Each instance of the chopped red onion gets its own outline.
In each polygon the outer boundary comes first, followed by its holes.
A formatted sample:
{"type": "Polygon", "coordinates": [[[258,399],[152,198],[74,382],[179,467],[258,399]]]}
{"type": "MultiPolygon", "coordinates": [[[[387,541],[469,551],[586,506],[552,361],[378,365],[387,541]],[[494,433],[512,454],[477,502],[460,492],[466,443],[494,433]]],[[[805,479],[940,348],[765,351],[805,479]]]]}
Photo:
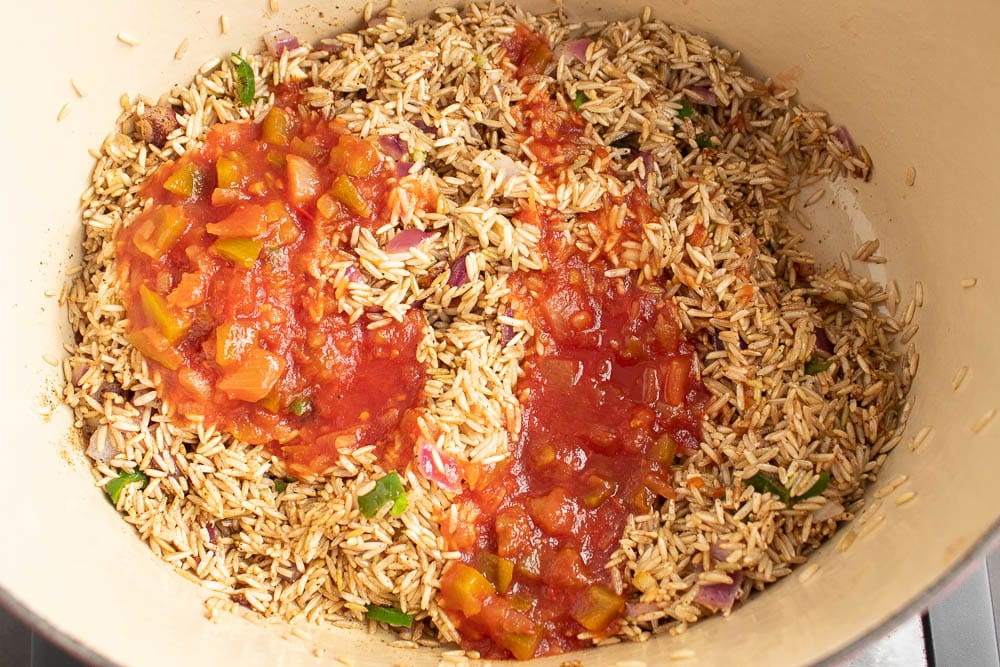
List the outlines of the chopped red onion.
{"type": "Polygon", "coordinates": [[[660,610],[661,607],[655,603],[647,602],[631,602],[626,605],[626,616],[630,619],[634,619],[645,614],[646,614],[660,610]]]}
{"type": "Polygon", "coordinates": [[[450,274],[446,284],[452,286],[459,286],[463,285],[469,281],[469,276],[466,263],[468,253],[464,253],[451,263],[450,274]]]}
{"type": "Polygon", "coordinates": [[[269,53],[275,57],[280,57],[283,52],[293,50],[299,47],[300,43],[297,37],[283,29],[278,29],[264,34],[263,39],[269,53]]]}
{"type": "Polygon", "coordinates": [[[397,135],[384,135],[379,138],[379,144],[383,152],[394,160],[399,161],[408,153],[408,147],[406,142],[397,135]]]}
{"type": "Polygon", "coordinates": [[[855,144],[849,132],[846,127],[841,125],[836,127],[833,137],[844,149],[852,153],[855,152],[855,144]]]}
{"type": "Polygon", "coordinates": [[[385,251],[391,253],[405,251],[417,246],[425,240],[433,236],[432,233],[423,231],[418,229],[410,228],[402,231],[395,235],[392,239],[388,241],[385,247],[385,251]]]}
{"type": "Polygon", "coordinates": [[[112,459],[117,453],[109,435],[107,425],[100,425],[94,432],[90,438],[86,453],[90,458],[102,463],[106,463],[112,459]]]}
{"type": "Polygon", "coordinates": [[[367,24],[368,27],[371,28],[377,27],[383,25],[387,22],[387,17],[383,14],[378,14],[370,18],[367,24]]]}
{"type": "Polygon", "coordinates": [[[714,331],[711,335],[711,340],[714,351],[721,351],[725,349],[725,346],[723,342],[719,337],[717,332],[714,331]]]}
{"type": "Polygon", "coordinates": [[[733,606],[743,580],[743,572],[737,572],[730,575],[733,583],[727,584],[722,583],[702,585],[695,596],[693,601],[712,611],[719,611],[728,612],[733,606]]]}
{"type": "MultiPolygon", "coordinates": [[[[514,328],[510,325],[505,323],[501,325],[501,344],[505,346],[514,338],[515,334],[514,328]]],[[[513,312],[509,307],[504,314],[507,317],[513,317],[513,312]]]]}
{"type": "Polygon", "coordinates": [[[490,160],[491,166],[497,174],[501,176],[505,181],[522,173],[523,169],[522,165],[517,162],[507,155],[502,153],[493,153],[490,160]]]}
{"type": "Polygon", "coordinates": [[[461,475],[458,463],[455,458],[439,449],[427,441],[421,441],[419,448],[418,457],[419,468],[426,478],[436,483],[443,488],[449,491],[455,492],[461,489],[461,475]]]}
{"type": "Polygon", "coordinates": [[[812,513],[813,522],[823,522],[834,518],[841,515],[844,511],[845,508],[839,502],[833,501],[828,501],[823,505],[812,513]]]}
{"type": "Polygon", "coordinates": [[[419,118],[413,121],[413,125],[419,129],[423,132],[437,139],[438,133],[437,128],[434,127],[423,121],[423,120],[419,118]]]}
{"type": "Polygon", "coordinates": [[[216,532],[214,524],[211,521],[206,524],[206,530],[208,535],[209,541],[212,545],[216,544],[216,532]]]}
{"type": "Polygon", "coordinates": [[[717,561],[724,562],[728,558],[730,551],[722,547],[718,543],[714,543],[710,546],[709,551],[710,555],[717,561]]]}
{"type": "Polygon", "coordinates": [[[406,161],[401,161],[396,163],[396,174],[397,178],[402,178],[410,174],[414,166],[414,163],[406,161]]]}
{"type": "Polygon", "coordinates": [[[351,264],[345,268],[345,276],[349,282],[366,284],[367,282],[363,274],[356,265],[351,264]]]}
{"type": "Polygon", "coordinates": [[[630,159],[634,161],[641,158],[643,166],[643,171],[641,176],[638,170],[634,173],[634,177],[637,183],[643,188],[647,186],[648,179],[653,167],[653,159],[651,154],[646,151],[632,150],[630,153],[630,159]]]}
{"type": "Polygon", "coordinates": [[[834,345],[823,328],[817,327],[815,330],[816,343],[815,344],[816,349],[832,355],[835,351],[834,345]]]}
{"type": "Polygon", "coordinates": [[[572,57],[576,58],[580,63],[586,63],[587,51],[592,41],[590,38],[583,38],[566,43],[565,48],[565,52],[572,57]]]}
{"type": "Polygon", "coordinates": [[[703,86],[689,86],[686,90],[692,93],[698,103],[709,106],[717,106],[718,102],[717,95],[711,87],[703,86]]]}

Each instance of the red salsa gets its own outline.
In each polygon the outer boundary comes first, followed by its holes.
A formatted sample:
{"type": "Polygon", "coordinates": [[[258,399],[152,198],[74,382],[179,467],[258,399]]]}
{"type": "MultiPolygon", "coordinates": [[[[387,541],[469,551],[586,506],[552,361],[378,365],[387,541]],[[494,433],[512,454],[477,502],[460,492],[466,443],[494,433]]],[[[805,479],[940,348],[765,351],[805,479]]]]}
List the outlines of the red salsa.
{"type": "MultiPolygon", "coordinates": [[[[458,498],[457,520],[443,526],[446,537],[463,556],[443,571],[440,602],[462,637],[464,646],[490,658],[528,658],[559,653],[591,645],[581,634],[599,638],[614,634],[625,611],[625,592],[606,567],[618,545],[629,515],[654,512],[664,500],[676,497],[674,458],[698,450],[707,393],[699,378],[695,349],[682,333],[671,297],[636,285],[634,274],[608,278],[609,262],[584,256],[561,235],[566,221],[557,212],[528,206],[514,218],[542,229],[540,248],[548,263],[545,271],[510,275],[514,314],[530,322],[536,336],[530,341],[518,387],[523,420],[507,461],[470,478],[468,489],[458,498]]],[[[550,98],[533,98],[515,110],[520,132],[540,170],[554,176],[588,150],[585,126],[578,114],[550,98]]],[[[598,209],[578,218],[599,231],[608,245],[636,239],[655,214],[644,191],[636,187],[620,198],[606,197],[598,209]],[[624,217],[614,212],[624,206],[624,217]]],[[[540,64],[552,55],[543,39],[520,26],[504,46],[520,76],[545,70],[540,64]]]]}
{"type": "Polygon", "coordinates": [[[144,195],[154,202],[117,236],[118,269],[129,319],[127,337],[159,373],[161,395],[172,412],[203,421],[253,444],[266,444],[285,459],[293,473],[322,472],[337,460],[339,451],[374,444],[388,467],[402,467],[414,454],[409,415],[422,402],[425,373],[415,354],[427,324],[419,309],[378,329],[368,329],[365,317],[353,322],[339,309],[334,267],[354,261],[346,241],[356,225],[374,230],[388,221],[393,190],[398,181],[394,164],[372,143],[349,134],[340,123],[275,106],[260,123],[234,122],[213,127],[203,147],[159,168],[144,187],[144,195]]]}

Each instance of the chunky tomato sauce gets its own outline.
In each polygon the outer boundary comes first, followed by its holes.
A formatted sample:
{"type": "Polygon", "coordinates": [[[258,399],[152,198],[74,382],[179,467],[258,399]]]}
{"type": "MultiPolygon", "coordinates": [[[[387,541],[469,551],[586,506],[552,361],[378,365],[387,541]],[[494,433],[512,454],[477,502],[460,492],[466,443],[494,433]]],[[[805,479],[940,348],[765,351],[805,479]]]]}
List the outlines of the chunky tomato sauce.
{"type": "MultiPolygon", "coordinates": [[[[458,500],[458,521],[443,526],[447,537],[463,558],[444,569],[440,602],[463,638],[463,645],[488,657],[530,658],[589,646],[580,633],[600,638],[615,633],[626,606],[625,593],[606,567],[620,540],[629,514],[653,512],[666,499],[675,497],[674,458],[697,450],[708,393],[700,381],[695,350],[683,335],[671,298],[636,286],[633,274],[609,279],[604,272],[612,267],[603,259],[588,261],[561,234],[564,221],[556,212],[528,206],[514,218],[542,229],[540,248],[547,260],[546,271],[510,275],[514,314],[531,322],[535,334],[523,364],[524,374],[518,385],[523,420],[507,462],[470,479],[469,488],[458,500]]],[[[553,176],[588,150],[582,118],[553,99],[533,99],[514,111],[539,170],[553,176]]],[[[611,245],[636,238],[655,214],[644,192],[637,187],[618,199],[606,197],[599,209],[579,216],[611,245]]],[[[504,45],[520,76],[541,72],[551,53],[541,38],[520,27],[504,45]]]]}
{"type": "Polygon", "coordinates": [[[278,106],[260,123],[229,123],[213,127],[203,147],[156,171],[143,191],[154,203],[117,236],[118,269],[129,319],[128,338],[160,374],[162,399],[177,414],[199,418],[252,444],[266,444],[286,459],[292,472],[322,472],[335,462],[340,451],[374,443],[387,466],[400,468],[413,456],[413,410],[421,403],[425,373],[415,354],[427,323],[421,311],[412,309],[401,321],[370,331],[364,318],[353,324],[339,308],[331,263],[353,261],[345,242],[355,225],[375,229],[386,222],[397,182],[395,165],[371,143],[352,136],[338,122],[305,115],[278,106]]]}
{"type": "Polygon", "coordinates": [[[468,646],[494,658],[510,654],[519,658],[556,653],[588,645],[576,637],[585,630],[596,636],[612,634],[626,604],[605,566],[618,544],[629,513],[647,513],[675,494],[672,464],[676,455],[695,451],[700,439],[700,421],[707,395],[698,377],[693,347],[682,336],[670,298],[639,290],[630,278],[605,278],[603,261],[588,263],[575,254],[552,264],[547,272],[512,276],[517,316],[529,318],[545,351],[527,357],[521,382],[522,429],[511,449],[510,464],[494,471],[460,500],[461,525],[451,526],[450,538],[464,553],[464,564],[449,567],[442,583],[442,604],[452,615],[468,646]]]}

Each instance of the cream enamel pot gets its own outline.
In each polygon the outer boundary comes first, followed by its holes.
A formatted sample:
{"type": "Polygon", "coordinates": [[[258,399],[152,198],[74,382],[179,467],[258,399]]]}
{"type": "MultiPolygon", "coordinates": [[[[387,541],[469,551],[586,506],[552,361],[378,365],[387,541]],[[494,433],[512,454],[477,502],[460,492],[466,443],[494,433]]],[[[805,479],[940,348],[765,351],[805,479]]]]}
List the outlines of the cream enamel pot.
{"type": "MultiPolygon", "coordinates": [[[[766,664],[773,667],[835,662],[896,622],[926,606],[992,538],[1000,513],[1000,422],[982,425],[1000,402],[1000,342],[994,296],[1000,273],[995,254],[1000,228],[994,194],[1000,191],[1000,124],[1000,73],[995,35],[1000,5],[987,0],[957,4],[923,2],[733,3],[711,0],[654,3],[654,14],[743,52],[746,64],[754,73],[779,75],[799,85],[802,102],[828,111],[868,148],[876,165],[871,183],[851,183],[820,207],[812,242],[822,260],[877,234],[889,263],[875,266],[875,280],[896,279],[905,305],[921,281],[924,304],[917,314],[920,369],[911,393],[912,409],[906,434],[881,473],[883,482],[904,473],[917,497],[906,506],[883,502],[884,523],[842,554],[836,547],[848,524],[812,558],[820,572],[804,585],[794,574],[738,607],[731,617],[706,619],[681,636],[615,645],[572,656],[590,666],[632,661],[661,665],[672,652],[693,649],[691,665],[766,664]],[[959,391],[951,386],[961,367],[970,369],[959,391]]],[[[70,335],[64,311],[55,298],[79,254],[80,229],[77,204],[93,160],[86,154],[111,130],[122,92],[156,97],[174,82],[188,80],[201,63],[242,45],[255,45],[264,31],[282,26],[307,39],[356,26],[360,5],[281,0],[279,12],[270,11],[267,2],[37,2],[7,6],[3,53],[8,64],[4,101],[0,107],[6,247],[2,269],[5,363],[2,385],[4,483],[0,484],[0,601],[77,654],[96,663],[155,666],[180,664],[309,665],[347,656],[357,665],[436,665],[435,652],[392,649],[384,637],[330,628],[308,642],[291,636],[285,627],[226,616],[209,622],[202,611],[205,592],[153,557],[95,488],[66,409],[53,404],[62,376],[54,365],[70,335]],[[120,31],[137,37],[136,47],[115,39],[120,31]],[[219,15],[229,16],[230,33],[220,35],[219,15]],[[189,46],[180,62],[172,56],[183,39],[189,46]],[[76,97],[71,76],[87,96],[76,97]]],[[[567,8],[572,18],[620,18],[640,7],[573,0],[567,8]]],[[[433,4],[406,0],[400,6],[410,17],[425,13],[433,4]]],[[[544,12],[551,4],[527,1],[527,9],[544,12]]],[[[558,666],[567,656],[536,661],[558,666]]]]}

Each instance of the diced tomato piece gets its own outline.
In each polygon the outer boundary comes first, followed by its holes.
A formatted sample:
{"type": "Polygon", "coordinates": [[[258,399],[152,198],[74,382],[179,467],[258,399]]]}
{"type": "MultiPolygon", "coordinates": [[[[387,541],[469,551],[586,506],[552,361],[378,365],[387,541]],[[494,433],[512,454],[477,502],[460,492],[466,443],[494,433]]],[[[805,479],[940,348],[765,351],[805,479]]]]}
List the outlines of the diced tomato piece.
{"type": "Polygon", "coordinates": [[[556,487],[548,494],[540,497],[527,499],[527,505],[530,513],[535,522],[542,530],[551,535],[558,536],[571,535],[573,530],[575,521],[581,512],[575,497],[571,496],[564,487],[556,487]]]}
{"type": "Polygon", "coordinates": [[[183,273],[178,284],[168,296],[167,300],[170,304],[182,308],[190,308],[199,305],[204,301],[207,276],[201,271],[183,273]]]}
{"type": "Polygon", "coordinates": [[[295,154],[289,154],[286,158],[286,165],[288,185],[288,194],[291,201],[296,204],[301,205],[312,202],[318,193],[319,185],[319,175],[314,165],[307,159],[295,154]]]}
{"type": "Polygon", "coordinates": [[[256,331],[252,328],[232,322],[225,322],[216,328],[215,333],[216,340],[215,351],[216,362],[221,366],[226,367],[240,360],[246,352],[250,350],[256,342],[256,331]]]}
{"type": "Polygon", "coordinates": [[[267,218],[264,207],[256,204],[246,204],[238,207],[228,216],[217,222],[207,224],[206,229],[209,233],[222,238],[245,237],[253,237],[261,234],[267,229],[267,218]]]}
{"type": "Polygon", "coordinates": [[[669,405],[676,406],[682,405],[688,388],[688,377],[690,370],[690,362],[687,356],[671,358],[667,365],[666,375],[664,385],[664,398],[669,405]]]}
{"type": "Polygon", "coordinates": [[[349,135],[344,135],[339,138],[338,144],[330,151],[330,168],[344,172],[354,177],[367,177],[379,163],[381,159],[377,149],[369,141],[349,135]]]}
{"type": "Polygon", "coordinates": [[[531,518],[521,507],[511,506],[498,513],[495,520],[495,528],[498,546],[498,552],[500,556],[517,556],[530,547],[535,528],[531,518]]]}
{"type": "Polygon", "coordinates": [[[232,399],[253,402],[259,401],[268,395],[285,370],[285,359],[260,348],[251,348],[240,362],[230,367],[217,383],[217,387],[232,399]]]}

